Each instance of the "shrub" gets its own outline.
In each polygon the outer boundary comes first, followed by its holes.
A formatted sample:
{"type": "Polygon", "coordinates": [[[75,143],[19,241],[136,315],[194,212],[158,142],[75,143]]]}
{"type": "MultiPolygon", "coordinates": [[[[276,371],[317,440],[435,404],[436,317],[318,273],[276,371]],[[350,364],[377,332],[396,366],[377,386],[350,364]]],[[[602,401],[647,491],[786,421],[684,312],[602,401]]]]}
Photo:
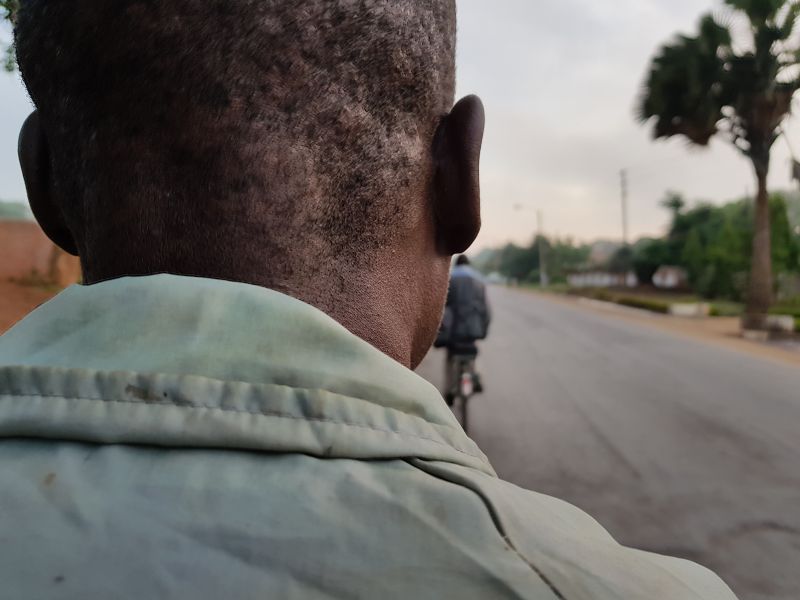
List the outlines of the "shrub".
{"type": "Polygon", "coordinates": [[[617,298],[616,302],[621,305],[650,311],[662,314],[668,314],[670,310],[670,304],[656,299],[636,297],[630,297],[625,296],[617,298]]]}

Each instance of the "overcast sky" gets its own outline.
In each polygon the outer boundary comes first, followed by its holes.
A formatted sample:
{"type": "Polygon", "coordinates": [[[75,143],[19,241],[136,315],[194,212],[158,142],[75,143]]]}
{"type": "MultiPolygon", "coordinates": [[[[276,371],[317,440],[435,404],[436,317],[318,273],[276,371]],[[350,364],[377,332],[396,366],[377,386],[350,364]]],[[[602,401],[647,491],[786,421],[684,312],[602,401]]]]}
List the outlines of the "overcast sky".
{"type": "MultiPolygon", "coordinates": [[[[669,217],[657,204],[668,188],[680,191],[692,199],[701,198],[719,202],[754,191],[749,164],[722,141],[705,150],[692,150],[682,141],[652,143],[648,131],[633,120],[635,101],[650,59],[658,46],[677,32],[692,32],[701,13],[721,4],[709,0],[459,0],[459,94],[478,93],[487,106],[487,131],[482,164],[484,228],[477,247],[528,241],[536,227],[536,210],[542,210],[547,233],[584,240],[621,237],[619,170],[628,167],[630,180],[630,227],[633,236],[660,233],[669,217]]],[[[31,107],[17,77],[0,73],[0,199],[23,200],[25,195],[16,159],[16,139],[19,128],[31,107]]],[[[789,151],[782,140],[775,149],[771,185],[777,188],[789,188],[789,151]]],[[[795,118],[786,130],[800,153],[800,128],[795,118]]]]}

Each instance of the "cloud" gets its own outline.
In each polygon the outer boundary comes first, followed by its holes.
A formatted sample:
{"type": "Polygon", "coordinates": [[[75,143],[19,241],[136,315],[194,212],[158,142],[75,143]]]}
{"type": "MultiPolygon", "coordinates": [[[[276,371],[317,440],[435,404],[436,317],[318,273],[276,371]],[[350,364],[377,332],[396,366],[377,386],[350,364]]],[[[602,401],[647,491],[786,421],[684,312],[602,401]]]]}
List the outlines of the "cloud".
{"type": "MultiPolygon", "coordinates": [[[[670,217],[657,205],[667,189],[677,189],[690,197],[722,201],[743,195],[753,188],[749,164],[724,143],[714,143],[709,150],[691,150],[681,141],[652,143],[647,129],[634,120],[634,105],[650,60],[658,47],[680,31],[692,31],[702,12],[720,7],[716,2],[691,0],[567,0],[549,3],[512,0],[488,3],[484,0],[459,0],[459,92],[481,94],[487,106],[487,133],[483,159],[484,228],[478,246],[492,245],[506,240],[525,241],[534,233],[535,221],[512,209],[515,204],[525,205],[531,215],[541,208],[549,232],[582,238],[621,237],[619,170],[628,167],[631,184],[630,211],[633,235],[659,233],[670,217]]],[[[787,148],[779,145],[775,152],[773,187],[788,187],[787,148]]],[[[800,130],[793,124],[789,127],[790,137],[800,130]]]]}

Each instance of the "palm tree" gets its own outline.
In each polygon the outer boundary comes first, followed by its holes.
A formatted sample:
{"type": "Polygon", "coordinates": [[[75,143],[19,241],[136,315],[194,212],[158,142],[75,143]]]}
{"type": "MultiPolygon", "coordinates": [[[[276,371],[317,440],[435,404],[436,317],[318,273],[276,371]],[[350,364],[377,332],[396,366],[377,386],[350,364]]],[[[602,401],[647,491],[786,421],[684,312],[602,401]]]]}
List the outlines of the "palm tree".
{"type": "Polygon", "coordinates": [[[659,203],[662,207],[670,211],[673,215],[675,217],[680,214],[685,207],[686,203],[683,197],[680,193],[673,191],[668,191],[664,199],[659,203]]]}
{"type": "Polygon", "coordinates": [[[672,42],[664,46],[653,60],[638,109],[641,122],[653,122],[654,138],[666,138],[682,135],[695,145],[706,146],[714,136],[723,136],[752,163],[757,181],[751,275],[743,325],[747,329],[766,329],[768,312],[773,298],[768,179],[771,149],[781,133],[782,122],[790,114],[792,98],[800,85],[797,66],[800,55],[796,41],[795,23],[800,15],[800,0],[724,0],[731,13],[728,25],[722,24],[710,14],[701,18],[698,36],[679,36],[672,42]],[[733,26],[737,18],[747,25],[741,32],[733,26]]]}

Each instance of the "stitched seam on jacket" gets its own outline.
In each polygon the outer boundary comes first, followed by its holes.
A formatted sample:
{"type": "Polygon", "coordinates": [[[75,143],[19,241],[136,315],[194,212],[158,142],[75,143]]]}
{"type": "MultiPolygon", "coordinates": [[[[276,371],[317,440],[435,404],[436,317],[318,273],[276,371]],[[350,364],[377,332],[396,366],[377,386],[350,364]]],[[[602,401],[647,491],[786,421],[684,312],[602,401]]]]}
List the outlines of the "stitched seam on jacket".
{"type": "Polygon", "coordinates": [[[445,476],[429,461],[421,459],[413,459],[404,461],[415,468],[446,483],[457,486],[472,493],[477,496],[486,509],[497,532],[506,544],[523,563],[529,567],[550,590],[558,600],[568,600],[561,591],[549,577],[535,564],[522,553],[516,546],[507,531],[500,518],[499,512],[492,502],[479,488],[468,485],[456,480],[445,476]],[[431,465],[431,469],[426,469],[423,465],[431,465]]]}
{"type": "Polygon", "coordinates": [[[61,399],[67,401],[86,401],[104,404],[110,403],[134,405],[143,407],[156,406],[174,408],[180,410],[207,410],[225,413],[246,414],[257,416],[271,417],[303,421],[337,424],[381,433],[395,435],[402,438],[408,438],[433,443],[477,460],[482,463],[486,462],[480,457],[469,453],[444,442],[427,437],[404,433],[388,429],[362,424],[321,417],[305,417],[277,411],[254,411],[232,408],[224,408],[216,406],[202,405],[182,406],[168,402],[147,402],[132,400],[109,399],[85,397],[23,393],[17,394],[2,393],[0,398],[14,399],[20,397],[45,398],[61,399]]]}
{"type": "MultiPolygon", "coordinates": [[[[184,378],[200,379],[226,386],[236,384],[297,392],[304,392],[308,393],[323,392],[339,398],[347,398],[369,403],[370,400],[356,396],[349,396],[323,388],[298,387],[280,383],[267,383],[255,384],[245,381],[229,381],[206,377],[201,375],[174,375],[155,373],[148,373],[149,376],[162,376],[184,378]]],[[[70,399],[71,398],[101,401],[111,401],[100,397],[84,397],[28,393],[22,390],[0,390],[0,396],[32,396],[70,399]]],[[[13,372],[17,369],[33,372],[43,369],[50,371],[52,367],[37,367],[14,365],[0,366],[0,375],[4,372],[13,372]]],[[[437,424],[432,424],[425,419],[416,415],[409,415],[414,418],[429,426],[455,431],[453,427],[437,424]]],[[[486,459],[464,450],[460,450],[449,443],[437,442],[454,449],[465,455],[473,457],[487,463],[486,459]]],[[[151,402],[143,401],[145,405],[154,405],[163,404],[169,406],[182,407],[174,402],[151,402]]],[[[110,374],[141,375],[141,373],[125,371],[112,371],[110,374]]],[[[203,405],[184,406],[190,408],[194,406],[223,410],[229,410],[221,407],[203,405]]],[[[109,374],[102,371],[87,370],[95,374],[109,374]]],[[[57,368],[58,371],[69,371],[73,369],[57,368]]],[[[276,412],[278,416],[283,414],[292,416],[288,413],[276,412]]],[[[129,401],[133,403],[141,403],[138,401],[129,401]]],[[[412,435],[408,437],[416,437],[412,435]]]]}

